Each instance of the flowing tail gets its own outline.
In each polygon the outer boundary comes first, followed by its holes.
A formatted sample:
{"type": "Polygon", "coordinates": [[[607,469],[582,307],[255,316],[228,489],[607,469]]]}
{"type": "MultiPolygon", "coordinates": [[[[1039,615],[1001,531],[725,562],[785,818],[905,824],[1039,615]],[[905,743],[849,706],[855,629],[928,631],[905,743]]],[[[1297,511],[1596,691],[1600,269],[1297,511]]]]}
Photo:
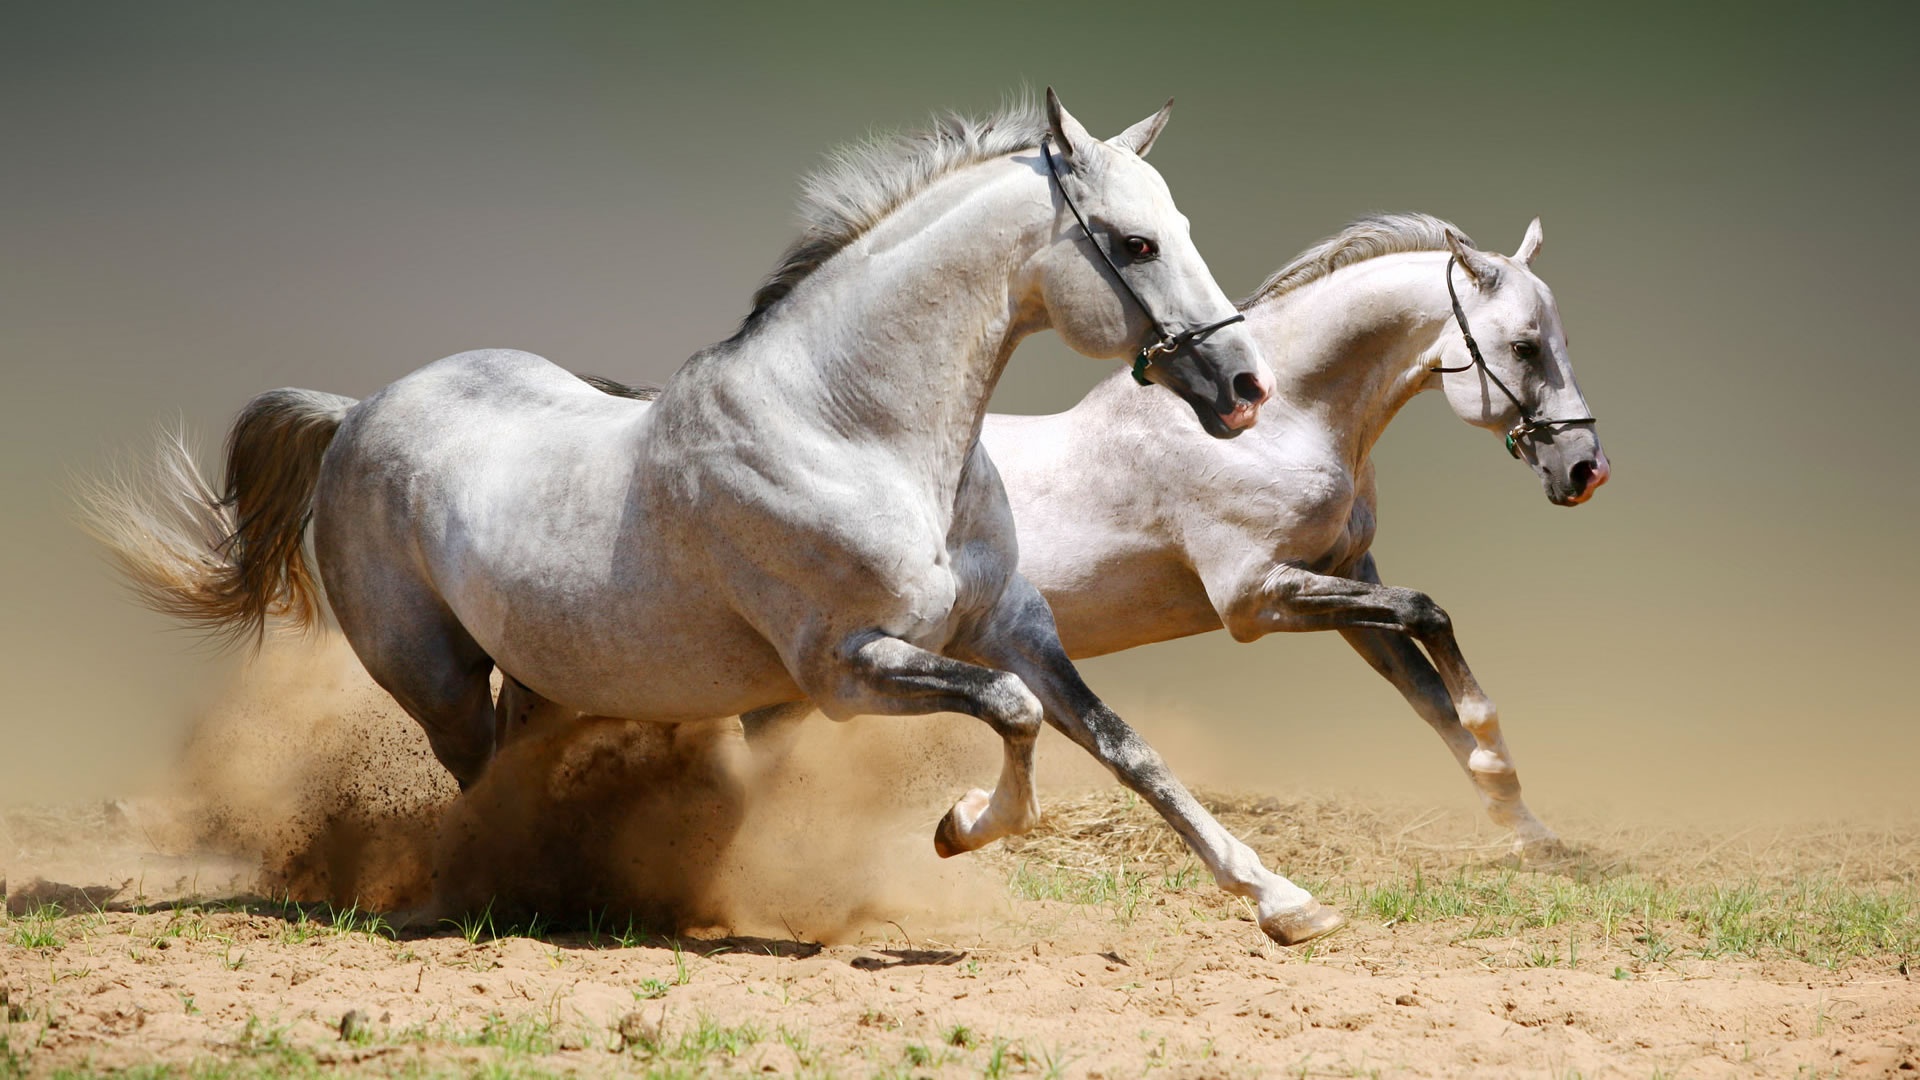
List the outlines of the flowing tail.
{"type": "Polygon", "coordinates": [[[321,619],[320,587],[303,545],[322,457],[354,400],[312,391],[280,388],[257,396],[243,408],[226,441],[226,492],[217,495],[199,472],[180,432],[167,433],[150,469],[91,482],[81,493],[84,527],[107,547],[137,599],[149,608],[192,624],[224,647],[262,642],[269,620],[299,632],[312,629],[321,619]]]}

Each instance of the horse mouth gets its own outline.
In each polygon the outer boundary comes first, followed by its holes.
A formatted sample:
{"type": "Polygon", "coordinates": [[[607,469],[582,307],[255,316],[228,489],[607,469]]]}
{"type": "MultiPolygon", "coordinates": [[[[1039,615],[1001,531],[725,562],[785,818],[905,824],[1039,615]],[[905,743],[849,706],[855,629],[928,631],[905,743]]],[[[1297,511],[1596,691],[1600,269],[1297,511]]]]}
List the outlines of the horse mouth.
{"type": "Polygon", "coordinates": [[[1235,438],[1252,425],[1258,407],[1243,403],[1228,414],[1219,413],[1211,399],[1195,394],[1180,392],[1181,396],[1193,411],[1206,433],[1215,438],[1223,440],[1235,438]]]}
{"type": "Polygon", "coordinates": [[[1550,485],[1549,497],[1555,504],[1565,506],[1578,506],[1590,500],[1601,485],[1605,485],[1610,476],[1610,468],[1603,456],[1596,460],[1584,460],[1573,466],[1564,489],[1559,485],[1550,485]]]}

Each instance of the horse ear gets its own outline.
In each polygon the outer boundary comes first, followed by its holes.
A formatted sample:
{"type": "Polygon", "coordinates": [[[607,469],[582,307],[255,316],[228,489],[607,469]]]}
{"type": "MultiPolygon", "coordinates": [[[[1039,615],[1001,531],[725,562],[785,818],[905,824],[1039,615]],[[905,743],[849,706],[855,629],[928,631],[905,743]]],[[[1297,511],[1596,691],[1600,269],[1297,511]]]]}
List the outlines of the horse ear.
{"type": "Polygon", "coordinates": [[[1046,111],[1050,129],[1064,159],[1071,163],[1088,147],[1096,141],[1078,121],[1064,108],[1053,88],[1049,86],[1046,91],[1046,111]]]}
{"type": "Polygon", "coordinates": [[[1540,219],[1536,216],[1531,222],[1520,245],[1513,258],[1521,264],[1530,266],[1543,244],[1543,231],[1540,219]]]}
{"type": "Polygon", "coordinates": [[[1449,228],[1445,234],[1449,250],[1472,282],[1481,290],[1490,290],[1497,285],[1499,278],[1499,268],[1493,261],[1475,247],[1463,236],[1449,228]]]}
{"type": "Polygon", "coordinates": [[[1142,158],[1146,156],[1169,119],[1173,101],[1171,97],[1160,110],[1153,115],[1133,125],[1118,135],[1108,140],[1109,145],[1130,151],[1142,158]]]}

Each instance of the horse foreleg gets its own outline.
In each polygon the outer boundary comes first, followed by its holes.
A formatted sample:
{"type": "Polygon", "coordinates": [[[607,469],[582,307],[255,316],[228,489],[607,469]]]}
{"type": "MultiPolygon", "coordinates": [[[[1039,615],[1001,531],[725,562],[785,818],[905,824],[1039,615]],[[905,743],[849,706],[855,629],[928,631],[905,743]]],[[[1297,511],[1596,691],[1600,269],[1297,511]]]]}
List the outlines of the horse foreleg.
{"type": "Polygon", "coordinates": [[[1051,612],[1038,592],[1023,578],[1015,578],[999,615],[969,646],[985,661],[1015,672],[1040,697],[1046,720],[1107,767],[1120,782],[1153,806],[1209,869],[1220,888],[1253,901],[1261,929],[1280,944],[1293,945],[1320,937],[1340,927],[1346,921],[1337,912],[1318,903],[1307,891],[1264,867],[1258,855],[1225,829],[1176,777],[1158,753],[1086,686],[1061,646],[1051,612]]]}
{"type": "Polygon", "coordinates": [[[1404,635],[1373,629],[1341,630],[1342,636],[1370,665],[1397,688],[1412,707],[1440,737],[1475,787],[1491,820],[1515,833],[1517,851],[1522,854],[1545,854],[1558,842],[1555,834],[1534,815],[1522,800],[1517,775],[1501,740],[1496,750],[1507,769],[1484,771],[1474,769],[1473,758],[1487,732],[1470,732],[1460,721],[1452,699],[1440,675],[1412,639],[1404,635]]]}
{"type": "Polygon", "coordinates": [[[1018,676],[937,654],[897,638],[867,634],[851,639],[844,647],[845,663],[830,677],[831,685],[813,696],[827,714],[838,719],[859,715],[922,715],[946,711],[971,715],[984,721],[1003,739],[1004,761],[1000,780],[993,791],[972,790],[951,808],[936,828],[935,849],[942,858],[979,848],[1001,837],[1030,830],[1040,815],[1033,783],[1034,748],[1042,718],[1040,704],[1018,676]]]}
{"type": "Polygon", "coordinates": [[[1371,554],[1363,557],[1350,578],[1319,574],[1285,565],[1268,573],[1252,602],[1238,605],[1243,631],[1338,629],[1353,647],[1398,688],[1414,708],[1436,730],[1473,781],[1493,822],[1515,831],[1515,851],[1524,854],[1545,854],[1558,844],[1557,838],[1523,803],[1516,771],[1499,725],[1497,709],[1478,684],[1459,649],[1448,616],[1426,593],[1382,584],[1371,554]]]}

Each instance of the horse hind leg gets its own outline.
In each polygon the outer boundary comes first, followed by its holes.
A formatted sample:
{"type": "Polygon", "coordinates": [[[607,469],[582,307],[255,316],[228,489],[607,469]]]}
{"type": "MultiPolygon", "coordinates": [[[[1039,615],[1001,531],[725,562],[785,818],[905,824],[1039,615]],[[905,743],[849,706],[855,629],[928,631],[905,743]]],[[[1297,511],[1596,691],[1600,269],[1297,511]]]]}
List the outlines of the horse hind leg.
{"type": "Polygon", "coordinates": [[[815,708],[811,701],[803,700],[763,708],[742,714],[739,718],[755,770],[762,774],[774,773],[790,757],[801,730],[802,724],[815,708]]]}
{"type": "Polygon", "coordinates": [[[381,590],[336,586],[332,593],[337,620],[365,669],[424,729],[434,755],[464,791],[479,780],[496,750],[496,711],[490,684],[493,661],[444,606],[414,583],[389,580],[381,590]],[[381,601],[364,612],[356,601],[359,596],[379,596],[381,601]]]}
{"type": "Polygon", "coordinates": [[[464,642],[448,634],[436,640],[415,640],[396,662],[383,665],[373,676],[424,729],[435,756],[464,791],[472,787],[484,772],[495,753],[495,705],[490,685],[491,660],[467,638],[464,642]]]}
{"type": "Polygon", "coordinates": [[[502,684],[495,704],[494,723],[494,738],[496,751],[531,735],[578,718],[580,713],[546,699],[506,672],[502,671],[502,684]]]}

